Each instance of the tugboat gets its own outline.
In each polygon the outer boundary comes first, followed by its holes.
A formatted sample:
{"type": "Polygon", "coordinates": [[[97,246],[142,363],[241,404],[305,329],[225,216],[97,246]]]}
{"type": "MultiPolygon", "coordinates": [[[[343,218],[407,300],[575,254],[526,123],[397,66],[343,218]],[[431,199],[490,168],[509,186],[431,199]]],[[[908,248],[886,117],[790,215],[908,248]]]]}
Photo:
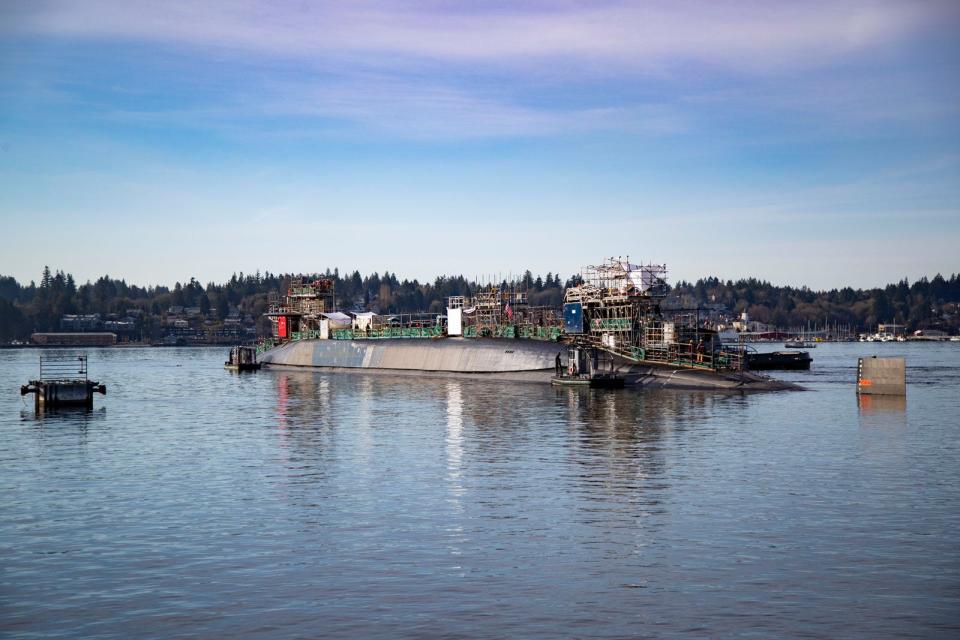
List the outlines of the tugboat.
{"type": "Polygon", "coordinates": [[[261,365],[257,361],[255,347],[236,346],[232,348],[229,355],[229,359],[223,364],[226,369],[237,371],[254,371],[259,370],[261,365]]]}

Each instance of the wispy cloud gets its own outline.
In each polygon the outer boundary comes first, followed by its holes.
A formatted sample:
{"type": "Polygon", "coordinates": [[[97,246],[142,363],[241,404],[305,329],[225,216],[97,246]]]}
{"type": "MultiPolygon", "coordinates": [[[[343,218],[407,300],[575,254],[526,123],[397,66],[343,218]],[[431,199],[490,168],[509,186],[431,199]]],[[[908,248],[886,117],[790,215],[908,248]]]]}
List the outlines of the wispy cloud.
{"type": "Polygon", "coordinates": [[[144,0],[53,2],[7,2],[0,10],[0,32],[57,41],[160,45],[200,53],[182,62],[183,72],[217,84],[222,71],[233,78],[206,101],[201,90],[157,87],[183,99],[179,105],[125,104],[90,110],[117,121],[211,127],[225,132],[249,117],[308,117],[311,122],[287,122],[286,132],[325,134],[342,130],[422,139],[530,136],[609,131],[656,136],[692,130],[704,104],[773,108],[787,113],[802,110],[846,116],[853,112],[913,117],[944,108],[937,100],[888,101],[881,90],[861,91],[863,78],[844,78],[825,88],[795,74],[874,52],[928,27],[960,16],[953,3],[888,1],[732,2],[625,2],[621,1],[496,3],[402,2],[379,0],[364,2],[171,1],[159,3],[144,0]],[[697,83],[715,70],[752,84],[736,91],[697,83]],[[274,77],[280,66],[294,71],[274,77]]]}
{"type": "Polygon", "coordinates": [[[205,2],[177,1],[158,3],[147,0],[67,2],[29,2],[7,9],[6,30],[86,38],[145,39],[291,56],[352,56],[383,65],[401,58],[414,60],[521,65],[560,61],[597,71],[597,64],[614,64],[619,68],[642,68],[693,61],[751,69],[813,64],[896,40],[919,27],[958,15],[955,6],[945,2],[860,1],[760,2],[531,2],[512,7],[502,3],[394,2],[389,1],[292,3],[256,1],[205,2]]]}
{"type": "Polygon", "coordinates": [[[552,105],[525,105],[516,101],[510,92],[461,88],[418,79],[363,75],[309,83],[266,81],[256,84],[256,92],[243,90],[226,105],[164,110],[108,109],[100,115],[111,120],[134,124],[213,129],[249,137],[248,123],[252,121],[285,120],[300,123],[295,135],[313,134],[328,137],[332,131],[349,127],[353,136],[390,134],[398,137],[423,140],[620,132],[648,135],[667,135],[686,131],[690,125],[689,118],[664,104],[631,104],[580,108],[552,105]]]}

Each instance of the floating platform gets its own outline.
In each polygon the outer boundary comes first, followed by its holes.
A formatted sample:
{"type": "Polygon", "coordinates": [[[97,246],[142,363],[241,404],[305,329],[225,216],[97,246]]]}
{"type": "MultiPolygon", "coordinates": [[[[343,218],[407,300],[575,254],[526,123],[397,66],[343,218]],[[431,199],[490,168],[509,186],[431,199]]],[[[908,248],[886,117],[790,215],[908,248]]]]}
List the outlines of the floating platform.
{"type": "Polygon", "coordinates": [[[564,386],[584,386],[592,388],[623,388],[625,383],[624,377],[614,372],[614,366],[613,355],[602,351],[594,347],[570,346],[567,355],[567,365],[565,369],[559,354],[555,361],[556,374],[551,380],[551,385],[564,386]]]}
{"type": "Polygon", "coordinates": [[[27,385],[21,386],[20,392],[22,396],[32,393],[35,397],[35,409],[39,411],[45,408],[92,408],[94,393],[106,394],[106,386],[98,382],[89,380],[87,376],[87,355],[76,356],[40,356],[40,379],[29,381],[27,385]]]}
{"type": "Polygon", "coordinates": [[[555,386],[567,386],[597,388],[614,389],[624,388],[625,382],[624,377],[611,374],[598,374],[591,376],[556,376],[551,379],[551,384],[555,386]]]}

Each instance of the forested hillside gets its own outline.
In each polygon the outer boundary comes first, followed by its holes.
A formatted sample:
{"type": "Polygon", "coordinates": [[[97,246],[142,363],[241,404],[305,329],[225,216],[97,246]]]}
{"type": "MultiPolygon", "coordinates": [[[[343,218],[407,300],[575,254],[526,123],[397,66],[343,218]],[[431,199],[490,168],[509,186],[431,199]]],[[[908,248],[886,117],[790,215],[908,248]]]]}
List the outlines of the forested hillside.
{"type": "MultiPolygon", "coordinates": [[[[25,339],[34,331],[59,331],[64,314],[99,314],[103,317],[125,318],[136,322],[140,336],[155,336],[162,331],[162,322],[171,308],[193,308],[210,325],[237,314],[252,318],[262,332],[265,326],[260,318],[267,307],[269,294],[285,291],[291,276],[268,273],[238,274],[225,282],[203,284],[195,279],[172,286],[138,286],[105,275],[95,281],[78,284],[71,274],[46,268],[38,283],[23,284],[8,276],[0,276],[0,340],[25,339]]],[[[866,331],[881,322],[897,322],[915,328],[940,328],[956,334],[959,328],[960,276],[955,274],[946,279],[940,274],[911,283],[904,281],[881,288],[865,290],[846,288],[823,291],[779,286],[757,279],[732,281],[709,277],[693,283],[680,281],[672,291],[670,304],[690,308],[705,306],[721,310],[732,317],[746,310],[752,319],[784,327],[831,323],[847,324],[866,331]]],[[[474,294],[479,285],[461,276],[440,276],[429,282],[399,278],[395,273],[361,275],[358,270],[343,276],[336,268],[317,275],[334,279],[338,307],[348,310],[374,310],[380,312],[439,312],[444,308],[446,296],[474,294]]],[[[544,278],[527,271],[519,281],[504,284],[528,291],[530,304],[560,306],[564,287],[577,281],[549,273],[544,278]]]]}

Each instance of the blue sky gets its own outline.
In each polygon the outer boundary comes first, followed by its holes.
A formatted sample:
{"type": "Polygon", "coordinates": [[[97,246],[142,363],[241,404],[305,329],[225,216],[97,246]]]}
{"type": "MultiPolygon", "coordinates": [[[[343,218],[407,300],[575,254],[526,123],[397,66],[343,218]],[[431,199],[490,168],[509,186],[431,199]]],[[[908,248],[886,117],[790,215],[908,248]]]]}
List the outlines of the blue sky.
{"type": "Polygon", "coordinates": [[[367,272],[388,270],[423,279],[440,274],[503,275],[526,268],[570,274],[611,254],[668,264],[672,278],[759,276],[777,283],[815,287],[866,286],[960,271],[960,4],[948,2],[383,2],[5,2],[0,5],[0,218],[5,227],[0,273],[36,280],[45,263],[85,279],[107,274],[141,284],[221,280],[238,271],[309,272],[331,267],[367,272]]]}

